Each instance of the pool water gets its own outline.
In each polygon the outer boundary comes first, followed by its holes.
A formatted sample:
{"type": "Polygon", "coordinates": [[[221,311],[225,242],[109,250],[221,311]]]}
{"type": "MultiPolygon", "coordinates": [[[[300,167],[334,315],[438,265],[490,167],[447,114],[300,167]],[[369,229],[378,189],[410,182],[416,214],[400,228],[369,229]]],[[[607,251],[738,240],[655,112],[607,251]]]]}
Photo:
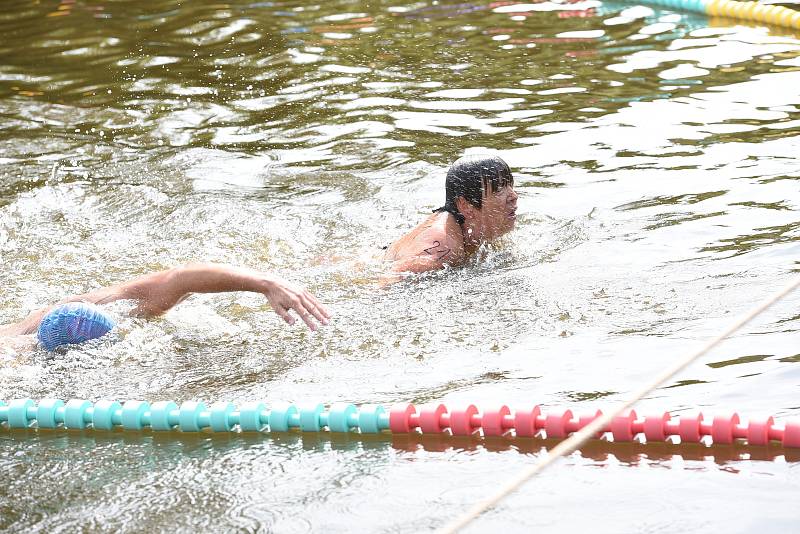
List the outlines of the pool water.
{"type": "MultiPolygon", "coordinates": [[[[110,307],[122,320],[116,335],[59,354],[6,352],[0,361],[0,397],[292,402],[519,404],[592,412],[624,400],[668,365],[696,349],[794,276],[800,251],[800,39],[782,30],[617,2],[535,2],[366,1],[219,3],[41,1],[8,0],[0,14],[0,323],[13,322],[54,299],[192,261],[223,262],[276,272],[308,287],[335,315],[320,333],[284,325],[259,294],[196,295],[155,321],[126,318],[123,302],[110,307]],[[378,267],[353,261],[380,251],[441,204],[447,166],[464,153],[496,152],[511,164],[520,196],[516,231],[481,251],[469,264],[380,289],[378,267]]],[[[441,527],[537,460],[551,441],[468,440],[317,435],[210,435],[0,430],[0,530],[36,532],[421,532],[441,527]]],[[[595,443],[561,461],[470,526],[466,531],[739,532],[796,531],[800,461],[778,449],[595,443]]],[[[800,294],[794,294],[636,407],[647,410],[800,417],[800,294]]]]}

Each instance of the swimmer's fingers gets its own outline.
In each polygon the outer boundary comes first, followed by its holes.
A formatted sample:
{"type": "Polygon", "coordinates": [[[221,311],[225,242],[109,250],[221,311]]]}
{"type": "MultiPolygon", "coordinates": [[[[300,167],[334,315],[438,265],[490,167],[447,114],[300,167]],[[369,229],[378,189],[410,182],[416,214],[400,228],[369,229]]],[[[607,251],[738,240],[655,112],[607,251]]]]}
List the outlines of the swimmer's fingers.
{"type": "Polygon", "coordinates": [[[310,293],[304,290],[303,295],[305,302],[306,308],[310,310],[320,323],[327,324],[331,316],[329,311],[310,293]]]}
{"type": "Polygon", "coordinates": [[[275,310],[288,324],[293,325],[296,320],[288,311],[293,310],[306,324],[313,332],[317,329],[317,325],[313,321],[313,317],[303,300],[302,294],[299,292],[295,294],[288,294],[281,301],[277,302],[272,306],[275,310]]]}
{"type": "Polygon", "coordinates": [[[306,290],[277,278],[273,287],[264,293],[275,311],[289,324],[293,325],[296,320],[288,311],[293,310],[306,324],[313,331],[318,329],[314,319],[325,325],[331,314],[306,290]]]}
{"type": "Polygon", "coordinates": [[[292,308],[300,317],[312,331],[316,331],[318,327],[312,318],[316,317],[321,322],[323,321],[318,314],[318,313],[311,303],[301,294],[295,301],[293,298],[293,304],[292,308]]]}
{"type": "Polygon", "coordinates": [[[296,319],[288,313],[288,309],[284,307],[280,304],[273,305],[273,309],[288,325],[294,325],[296,319]]]}

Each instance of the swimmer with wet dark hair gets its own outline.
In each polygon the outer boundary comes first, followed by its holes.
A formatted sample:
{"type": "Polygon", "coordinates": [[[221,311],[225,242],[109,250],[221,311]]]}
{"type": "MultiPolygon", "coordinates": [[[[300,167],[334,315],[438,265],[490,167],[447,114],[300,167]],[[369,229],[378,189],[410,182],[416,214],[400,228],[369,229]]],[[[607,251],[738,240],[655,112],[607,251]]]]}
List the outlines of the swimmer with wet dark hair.
{"type": "Polygon", "coordinates": [[[36,335],[39,344],[48,351],[63,345],[78,343],[103,336],[113,329],[115,323],[111,317],[96,305],[121,300],[133,300],[136,304],[133,315],[148,317],[161,315],[193,293],[212,293],[246,291],[260,293],[265,296],[275,312],[291,325],[297,322],[291,311],[301,318],[312,331],[317,329],[317,323],[327,324],[331,316],[322,304],[306,290],[269,273],[219,264],[191,264],[145,275],[124,283],[99,289],[85,294],[68,297],[57,304],[37,310],[18,323],[0,326],[0,343],[5,336],[9,347],[16,348],[25,346],[22,342],[10,338],[36,335]]]}
{"type": "Polygon", "coordinates": [[[511,231],[515,225],[518,194],[514,190],[514,178],[508,166],[500,157],[483,154],[462,157],[453,163],[448,171],[445,182],[446,203],[410,232],[388,247],[384,259],[391,262],[391,270],[396,273],[419,273],[461,264],[484,243],[491,241],[511,231]]]}

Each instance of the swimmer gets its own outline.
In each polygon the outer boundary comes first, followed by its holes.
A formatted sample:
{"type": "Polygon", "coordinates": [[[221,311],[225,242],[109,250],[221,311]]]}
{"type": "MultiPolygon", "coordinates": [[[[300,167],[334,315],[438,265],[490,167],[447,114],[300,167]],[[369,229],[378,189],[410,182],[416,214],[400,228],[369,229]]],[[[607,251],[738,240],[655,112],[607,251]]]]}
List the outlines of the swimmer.
{"type": "Polygon", "coordinates": [[[454,162],[448,171],[445,183],[446,203],[410,232],[388,247],[383,260],[391,262],[391,270],[395,273],[419,273],[461,264],[483,245],[511,231],[515,225],[518,194],[514,190],[514,180],[508,165],[497,156],[481,154],[465,156],[454,162]]]}
{"type": "Polygon", "coordinates": [[[18,323],[0,326],[0,349],[4,346],[9,349],[35,346],[34,334],[38,334],[39,343],[50,351],[60,345],[101,337],[113,327],[113,320],[95,305],[121,300],[133,300],[136,305],[132,313],[137,316],[150,317],[161,315],[193,293],[214,293],[243,291],[263,294],[273,309],[286,323],[293,325],[296,321],[290,310],[299,316],[311,330],[317,330],[317,323],[327,324],[331,316],[322,304],[306,290],[269,273],[219,264],[191,264],[145,275],[124,283],[103,288],[84,294],[71,296],[54,305],[37,310],[18,323]]]}

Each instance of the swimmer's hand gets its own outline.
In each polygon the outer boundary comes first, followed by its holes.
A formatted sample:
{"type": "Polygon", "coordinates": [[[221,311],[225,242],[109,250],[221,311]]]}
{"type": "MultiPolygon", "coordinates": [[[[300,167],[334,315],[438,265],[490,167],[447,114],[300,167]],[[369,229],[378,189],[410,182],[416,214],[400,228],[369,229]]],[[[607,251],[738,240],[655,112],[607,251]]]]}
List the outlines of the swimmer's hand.
{"type": "Polygon", "coordinates": [[[331,315],[324,306],[310,293],[305,289],[274,276],[270,276],[265,281],[266,289],[262,291],[268,300],[274,311],[283,318],[286,323],[293,325],[296,320],[288,311],[293,310],[306,324],[312,331],[316,331],[318,327],[313,318],[323,325],[327,325],[331,315]]]}

